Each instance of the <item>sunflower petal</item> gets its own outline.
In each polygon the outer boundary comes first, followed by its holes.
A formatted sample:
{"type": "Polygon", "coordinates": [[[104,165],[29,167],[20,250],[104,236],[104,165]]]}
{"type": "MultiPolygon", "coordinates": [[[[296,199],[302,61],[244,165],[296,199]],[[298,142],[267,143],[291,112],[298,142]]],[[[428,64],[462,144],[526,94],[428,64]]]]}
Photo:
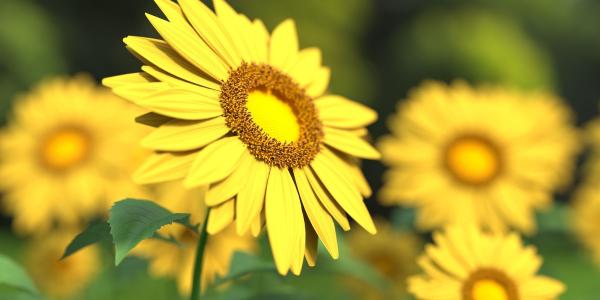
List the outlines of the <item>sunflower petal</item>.
{"type": "Polygon", "coordinates": [[[202,147],[220,138],[231,130],[225,124],[225,119],[221,117],[217,117],[212,119],[204,121],[199,121],[171,120],[161,126],[152,132],[141,141],[141,146],[151,149],[163,151],[183,151],[197,149],[202,147]]]}
{"type": "Polygon", "coordinates": [[[333,197],[348,214],[369,233],[376,234],[376,229],[372,219],[366,207],[360,194],[354,185],[350,182],[336,165],[332,160],[321,153],[319,153],[310,164],[311,168],[317,175],[320,182],[322,182],[333,197]]]}
{"type": "Polygon", "coordinates": [[[245,146],[237,136],[223,138],[209,145],[199,152],[188,174],[184,183],[187,188],[191,187],[209,184],[219,181],[230,175],[234,171],[239,159],[246,150],[245,146]]]}
{"type": "Polygon", "coordinates": [[[110,77],[102,79],[102,84],[107,87],[112,88],[136,84],[153,82],[155,81],[152,77],[147,74],[143,72],[136,73],[132,73],[115,76],[110,77]]]}
{"type": "MultiPolygon", "coordinates": [[[[167,89],[143,98],[135,98],[134,103],[157,113],[178,119],[189,120],[200,120],[212,118],[223,115],[223,111],[218,99],[218,92],[206,89],[204,94],[198,93],[183,89],[167,89]]],[[[116,89],[114,93],[118,93],[120,89],[116,89]]]]}
{"type": "Polygon", "coordinates": [[[328,127],[323,128],[325,134],[324,143],[331,147],[356,157],[371,159],[380,159],[381,155],[376,149],[363,139],[345,130],[336,129],[328,127]]]}
{"type": "Polygon", "coordinates": [[[179,179],[185,177],[189,170],[194,160],[195,155],[191,153],[173,154],[175,153],[154,153],[142,164],[134,174],[133,177],[136,183],[141,184],[148,184],[169,181],[179,179]]]}
{"type": "Polygon", "coordinates": [[[310,97],[316,98],[324,94],[328,88],[331,74],[331,70],[327,67],[323,67],[314,75],[316,76],[312,82],[306,87],[306,92],[310,97]]]}
{"type": "Polygon", "coordinates": [[[300,51],[298,55],[298,58],[294,66],[290,69],[289,74],[301,87],[305,87],[310,84],[313,80],[316,73],[318,73],[321,66],[322,55],[321,54],[321,50],[317,48],[308,48],[300,51]]]}
{"type": "MultiPolygon", "coordinates": [[[[233,8],[223,0],[214,0],[213,2],[217,17],[224,30],[231,38],[232,43],[235,47],[235,49],[241,59],[238,63],[242,61],[251,61],[252,59],[248,44],[247,43],[247,36],[244,36],[242,20],[233,8]]],[[[240,64],[233,66],[235,69],[240,64]]]]}
{"type": "Polygon", "coordinates": [[[260,161],[254,160],[251,163],[250,169],[253,173],[251,177],[248,178],[246,183],[241,188],[238,194],[236,202],[236,223],[238,236],[245,234],[250,227],[253,221],[259,216],[264,204],[265,193],[270,169],[268,165],[260,161]]]}
{"type": "Polygon", "coordinates": [[[219,232],[233,222],[234,216],[235,200],[231,199],[232,200],[224,202],[220,205],[211,208],[208,219],[207,227],[206,229],[209,234],[215,234],[219,232]]]}
{"type": "Polygon", "coordinates": [[[298,51],[298,39],[295,24],[292,19],[287,19],[278,25],[274,30],[271,36],[269,56],[270,54],[269,63],[282,71],[286,71],[293,66],[297,59],[298,51]]]}
{"type": "Polygon", "coordinates": [[[345,212],[333,199],[331,195],[325,188],[310,168],[306,168],[303,170],[309,182],[312,189],[322,205],[324,206],[329,213],[340,225],[342,229],[346,231],[350,230],[350,225],[345,212]]]}
{"type": "Polygon", "coordinates": [[[340,96],[334,95],[326,95],[315,100],[314,102],[319,112],[319,115],[324,125],[334,127],[352,129],[363,127],[375,122],[377,118],[377,113],[373,110],[363,105],[340,96]]]}
{"type": "Polygon", "coordinates": [[[312,226],[311,227],[305,219],[306,229],[306,247],[305,256],[307,263],[310,267],[315,267],[317,258],[318,241],[317,234],[314,230],[312,226]]]}
{"type": "Polygon", "coordinates": [[[335,225],[331,217],[327,211],[317,199],[303,170],[298,169],[294,169],[293,172],[304,209],[312,226],[316,232],[323,242],[324,245],[334,259],[337,259],[339,255],[338,246],[336,236],[335,225]]]}
{"type": "Polygon", "coordinates": [[[221,181],[211,185],[206,197],[206,204],[209,206],[213,206],[221,203],[237,195],[241,188],[251,175],[254,176],[253,172],[250,168],[252,161],[256,159],[248,152],[244,150],[238,164],[235,168],[235,170],[232,174],[221,181]]]}

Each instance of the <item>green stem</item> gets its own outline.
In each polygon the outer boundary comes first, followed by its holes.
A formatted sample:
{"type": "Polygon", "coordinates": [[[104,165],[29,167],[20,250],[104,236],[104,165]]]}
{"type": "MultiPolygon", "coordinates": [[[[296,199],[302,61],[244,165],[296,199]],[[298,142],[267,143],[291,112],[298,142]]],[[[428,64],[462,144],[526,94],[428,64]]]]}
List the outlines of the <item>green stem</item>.
{"type": "Polygon", "coordinates": [[[208,237],[206,229],[210,208],[206,211],[206,216],[202,225],[197,245],[195,261],[194,266],[192,288],[190,300],[195,300],[200,299],[201,293],[201,276],[203,265],[204,252],[208,237]]]}

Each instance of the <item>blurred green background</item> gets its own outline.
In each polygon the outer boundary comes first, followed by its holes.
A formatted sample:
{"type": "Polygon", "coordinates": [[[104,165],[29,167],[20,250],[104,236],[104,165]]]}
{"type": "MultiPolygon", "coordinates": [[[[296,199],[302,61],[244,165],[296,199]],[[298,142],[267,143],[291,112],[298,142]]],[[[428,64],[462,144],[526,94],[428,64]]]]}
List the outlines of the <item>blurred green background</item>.
{"type": "MultiPolygon", "coordinates": [[[[326,0],[231,0],[233,7],[250,16],[263,19],[270,29],[288,16],[296,20],[302,46],[317,46],[323,49],[324,63],[333,68],[330,92],[342,94],[376,108],[380,115],[379,121],[371,128],[374,139],[386,133],[385,122],[398,100],[402,100],[410,89],[426,79],[450,81],[460,78],[474,84],[491,83],[526,89],[549,89],[564,98],[575,111],[578,124],[584,124],[596,116],[600,89],[600,2],[595,0],[503,0],[326,0]]],[[[160,14],[152,0],[108,0],[100,1],[54,0],[0,0],[0,125],[4,123],[15,94],[25,90],[44,77],[56,74],[90,73],[98,80],[107,76],[139,70],[139,62],[125,50],[121,39],[127,35],[156,36],[143,13],[160,14]]],[[[537,245],[545,259],[543,272],[564,281],[569,288],[563,299],[597,299],[600,272],[569,233],[565,210],[571,190],[557,196],[562,204],[549,213],[540,215],[541,233],[529,241],[537,245]]],[[[83,295],[81,299],[165,299],[176,293],[174,284],[167,280],[149,279],[144,261],[130,259],[125,265],[115,269],[108,263],[99,280],[83,295]]],[[[285,281],[291,291],[274,291],[260,296],[261,299],[296,296],[301,299],[323,299],[344,291],[327,288],[331,280],[317,269],[297,278],[264,277],[262,285],[268,286],[269,280],[285,281]],[[303,286],[303,293],[294,293],[294,287],[303,286]]],[[[10,235],[10,218],[3,215],[0,219],[0,252],[18,258],[23,241],[10,235]]],[[[366,201],[374,214],[393,219],[402,214],[403,220],[410,219],[411,211],[380,207],[373,198],[366,201]]],[[[383,164],[365,161],[364,170],[375,191],[380,187],[383,164]]],[[[397,228],[410,229],[410,221],[395,222],[397,228]]],[[[318,268],[344,268],[324,265],[318,268]]],[[[228,295],[230,299],[244,296],[228,295]]]]}

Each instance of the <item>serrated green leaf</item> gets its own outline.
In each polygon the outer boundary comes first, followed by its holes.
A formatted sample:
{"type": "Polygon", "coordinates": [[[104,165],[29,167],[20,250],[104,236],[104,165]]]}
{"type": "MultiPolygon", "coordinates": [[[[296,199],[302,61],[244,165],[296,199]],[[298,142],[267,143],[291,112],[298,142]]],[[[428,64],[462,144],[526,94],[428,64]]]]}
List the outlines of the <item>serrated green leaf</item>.
{"type": "Polygon", "coordinates": [[[151,201],[134,199],[128,199],[117,202],[111,209],[108,222],[111,228],[111,233],[115,247],[115,264],[118,265],[133,248],[140,242],[145,239],[152,237],[157,230],[166,225],[176,222],[184,224],[189,224],[189,214],[183,213],[173,213],[151,201]]]}
{"type": "Polygon", "coordinates": [[[26,291],[33,295],[37,295],[39,294],[35,286],[27,274],[24,269],[11,259],[3,255],[0,255],[0,284],[7,285],[7,286],[26,291]]]}
{"type": "Polygon", "coordinates": [[[100,222],[92,223],[82,232],[75,237],[67,247],[61,259],[63,259],[84,248],[92,244],[97,243],[101,241],[108,240],[113,241],[110,232],[110,225],[105,221],[100,222]]]}

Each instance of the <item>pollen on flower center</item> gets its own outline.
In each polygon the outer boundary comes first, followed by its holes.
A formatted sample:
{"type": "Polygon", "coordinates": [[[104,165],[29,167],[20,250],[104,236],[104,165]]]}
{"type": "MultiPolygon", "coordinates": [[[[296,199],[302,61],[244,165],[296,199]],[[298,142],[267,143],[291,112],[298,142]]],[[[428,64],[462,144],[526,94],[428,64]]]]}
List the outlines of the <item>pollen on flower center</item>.
{"type": "Polygon", "coordinates": [[[228,79],[221,86],[220,102],[223,109],[226,123],[233,133],[237,135],[254,157],[270,165],[282,168],[301,168],[309,164],[319,151],[323,134],[322,125],[312,98],[307,95],[304,90],[287,75],[269,65],[263,64],[251,64],[243,63],[240,67],[230,72],[228,79]]]}
{"type": "Polygon", "coordinates": [[[296,142],[300,135],[300,127],[297,119],[291,107],[285,102],[278,98],[278,96],[270,90],[257,89],[249,92],[246,105],[254,121],[266,134],[283,143],[287,143],[296,142]]]}
{"type": "Polygon", "coordinates": [[[74,128],[63,128],[50,133],[42,143],[42,146],[40,150],[40,155],[42,163],[49,168],[55,170],[65,170],[78,164],[85,160],[89,153],[90,147],[89,137],[81,130],[74,128]]]}
{"type": "Polygon", "coordinates": [[[518,300],[518,292],[514,283],[504,273],[494,269],[480,269],[472,274],[463,286],[463,300],[518,300]]]}
{"type": "Polygon", "coordinates": [[[475,136],[465,136],[456,139],[451,142],[446,149],[443,160],[448,171],[458,180],[464,183],[474,185],[486,184],[498,175],[501,167],[501,159],[497,148],[490,142],[485,139],[475,136]]]}

